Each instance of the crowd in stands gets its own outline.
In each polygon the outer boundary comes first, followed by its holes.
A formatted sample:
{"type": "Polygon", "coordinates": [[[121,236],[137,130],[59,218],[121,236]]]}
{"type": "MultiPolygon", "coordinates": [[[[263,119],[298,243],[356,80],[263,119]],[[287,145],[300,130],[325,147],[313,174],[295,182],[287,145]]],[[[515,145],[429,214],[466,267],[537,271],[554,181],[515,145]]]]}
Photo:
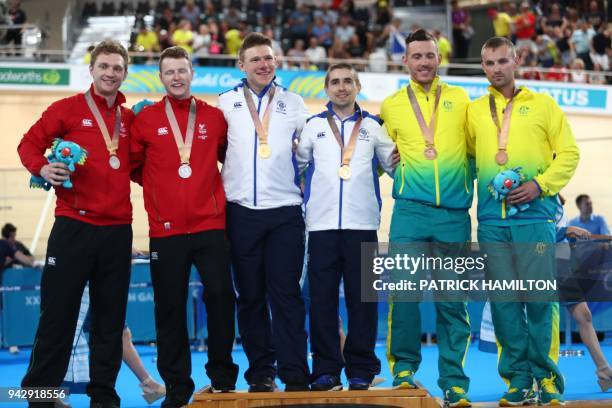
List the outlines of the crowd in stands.
{"type": "Polygon", "coordinates": [[[604,74],[610,72],[610,58],[612,54],[611,42],[612,26],[608,23],[606,14],[602,9],[601,1],[540,1],[533,5],[525,1],[519,4],[508,2],[502,3],[500,8],[491,8],[488,12],[496,35],[508,37],[514,41],[518,48],[522,79],[526,79],[581,83],[605,84],[610,82],[611,77],[604,74]],[[587,74],[585,70],[597,72],[587,74]],[[546,68],[545,72],[539,68],[546,68]]]}
{"type": "MultiPolygon", "coordinates": [[[[90,0],[84,7],[83,16],[133,13],[137,16],[131,50],[152,54],[148,57],[137,57],[136,63],[154,63],[153,55],[172,45],[184,46],[193,56],[194,64],[234,66],[235,60],[216,56],[235,56],[246,34],[251,31],[260,31],[272,38],[276,55],[292,57],[284,60],[284,69],[326,69],[325,59],[366,59],[369,63],[355,67],[381,73],[389,69],[388,62],[396,63],[396,69],[400,69],[406,33],[401,30],[402,21],[394,17],[392,3],[385,0],[280,0],[176,0],[171,4],[166,0],[158,0],[154,7],[148,0],[140,0],[137,4],[124,0],[116,7],[112,1],[107,1],[98,9],[94,1],[90,0]],[[152,24],[145,24],[143,17],[149,15],[154,16],[152,24]]],[[[611,78],[603,74],[610,71],[610,35],[612,31],[600,1],[541,0],[535,3],[502,2],[488,11],[495,34],[512,39],[518,47],[522,78],[569,82],[602,84],[611,78]],[[585,74],[584,69],[601,72],[585,74]]],[[[438,40],[443,60],[441,67],[444,74],[449,61],[460,62],[467,58],[471,40],[475,33],[469,11],[461,8],[457,0],[451,2],[452,43],[438,30],[432,30],[438,40]]]]}

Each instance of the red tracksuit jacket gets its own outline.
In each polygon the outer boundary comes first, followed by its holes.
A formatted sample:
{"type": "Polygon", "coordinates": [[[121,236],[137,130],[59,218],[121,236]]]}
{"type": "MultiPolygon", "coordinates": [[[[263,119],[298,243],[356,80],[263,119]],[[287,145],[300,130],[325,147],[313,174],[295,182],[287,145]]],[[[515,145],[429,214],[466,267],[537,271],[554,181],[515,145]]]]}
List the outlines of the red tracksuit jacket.
{"type": "MultiPolygon", "coordinates": [[[[34,175],[40,175],[40,169],[48,163],[45,152],[57,137],[77,143],[88,152],[85,165],[76,165],[76,171],[70,175],[74,187],[69,189],[59,186],[54,188],[57,198],[55,215],[68,217],[98,226],[125,224],[132,224],[132,208],[130,198],[129,130],[133,117],[131,110],[121,107],[121,127],[117,154],[121,162],[120,168],[114,171],[109,164],[109,154],[101,132],[93,115],[88,106],[83,93],[53,102],[23,137],[17,149],[23,165],[34,175]]],[[[118,93],[114,106],[109,108],[104,98],[95,94],[91,85],[91,93],[112,137],[114,128],[116,107],[124,103],[126,99],[122,93],[118,93]]]]}
{"type": "Polygon", "coordinates": [[[181,162],[179,153],[165,109],[165,100],[169,98],[183,138],[186,136],[190,99],[180,100],[167,96],[160,101],[146,108],[136,116],[131,128],[130,154],[134,180],[143,186],[145,208],[148,214],[150,237],[165,237],[182,234],[188,234],[217,229],[225,229],[225,195],[217,163],[223,161],[227,142],[227,124],[221,111],[196,98],[197,111],[190,163],[192,174],[190,178],[184,179],[180,178],[178,171],[181,162]]]}

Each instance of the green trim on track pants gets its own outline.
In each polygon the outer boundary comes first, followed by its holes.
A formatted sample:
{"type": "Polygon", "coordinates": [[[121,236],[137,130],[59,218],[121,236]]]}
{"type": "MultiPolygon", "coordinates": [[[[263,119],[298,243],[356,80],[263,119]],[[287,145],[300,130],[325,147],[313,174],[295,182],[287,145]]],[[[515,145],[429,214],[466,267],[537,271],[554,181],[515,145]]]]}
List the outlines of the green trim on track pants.
{"type": "MultiPolygon", "coordinates": [[[[390,230],[390,253],[400,253],[416,257],[423,256],[456,256],[466,249],[466,243],[470,241],[471,224],[467,210],[454,210],[436,207],[409,200],[399,199],[395,201],[390,230]],[[397,247],[393,244],[410,244],[397,247]],[[454,243],[452,246],[439,243],[454,243]]],[[[463,366],[470,341],[470,326],[464,294],[457,292],[451,301],[436,302],[436,329],[439,352],[438,368],[439,376],[438,384],[443,391],[453,386],[458,386],[467,391],[469,387],[469,380],[464,371],[463,366]]],[[[388,320],[387,356],[391,371],[394,376],[404,371],[416,372],[421,362],[421,319],[419,305],[422,293],[411,293],[412,298],[408,299],[391,296],[388,320]]],[[[453,270],[431,270],[432,276],[438,279],[457,279],[459,275],[453,270]]],[[[409,277],[404,270],[401,276],[397,271],[392,273],[392,279],[399,279],[409,277]]],[[[421,279],[425,277],[423,270],[408,278],[421,279]]]]}
{"type": "MultiPolygon", "coordinates": [[[[497,295],[491,293],[491,303],[492,319],[498,343],[498,370],[500,375],[508,385],[521,389],[531,387],[534,379],[539,383],[543,378],[552,378],[561,394],[564,389],[564,379],[557,365],[559,350],[559,303],[554,301],[532,301],[534,296],[541,296],[534,291],[522,297],[529,296],[529,302],[524,302],[515,292],[508,291],[497,295]]],[[[487,279],[553,279],[554,262],[555,224],[547,222],[504,227],[479,224],[478,229],[478,239],[486,255],[487,279]],[[515,243],[510,246],[505,243],[515,243]]]]}

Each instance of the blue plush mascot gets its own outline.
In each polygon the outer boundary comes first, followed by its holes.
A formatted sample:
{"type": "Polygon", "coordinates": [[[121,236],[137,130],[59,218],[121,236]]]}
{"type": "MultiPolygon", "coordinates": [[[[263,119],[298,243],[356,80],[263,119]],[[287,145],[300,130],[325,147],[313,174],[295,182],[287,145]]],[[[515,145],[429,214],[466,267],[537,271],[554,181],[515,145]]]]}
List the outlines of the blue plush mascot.
{"type": "MultiPolygon", "coordinates": [[[[74,142],[66,141],[60,138],[56,138],[51,146],[51,152],[47,157],[49,163],[60,162],[67,165],[70,172],[75,172],[75,164],[82,165],[85,163],[87,156],[87,151],[74,142]]],[[[43,178],[38,176],[32,176],[30,180],[30,187],[35,188],[42,188],[47,191],[53,186],[43,178]]],[[[70,177],[63,182],[62,186],[69,189],[73,187],[70,177]]]]}
{"type": "MultiPolygon", "coordinates": [[[[500,201],[504,201],[508,193],[521,185],[525,178],[521,171],[521,166],[503,171],[497,174],[488,186],[488,188],[494,199],[500,201]]],[[[525,211],[530,205],[526,203],[517,206],[511,205],[507,205],[506,209],[506,213],[508,217],[514,216],[516,214],[520,211],[525,211]]]]}

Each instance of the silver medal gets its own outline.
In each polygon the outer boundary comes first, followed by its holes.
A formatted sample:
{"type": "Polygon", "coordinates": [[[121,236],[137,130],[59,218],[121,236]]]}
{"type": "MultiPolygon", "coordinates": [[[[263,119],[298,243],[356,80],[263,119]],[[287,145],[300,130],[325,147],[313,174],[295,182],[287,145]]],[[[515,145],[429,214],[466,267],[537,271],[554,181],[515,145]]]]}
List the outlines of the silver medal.
{"type": "Polygon", "coordinates": [[[120,164],[120,159],[115,155],[111,155],[109,159],[109,164],[112,169],[116,170],[120,168],[121,162],[120,164]]]}
{"type": "Polygon", "coordinates": [[[183,165],[182,163],[178,170],[179,176],[184,179],[190,178],[192,174],[192,170],[189,164],[185,163],[183,165]]]}

